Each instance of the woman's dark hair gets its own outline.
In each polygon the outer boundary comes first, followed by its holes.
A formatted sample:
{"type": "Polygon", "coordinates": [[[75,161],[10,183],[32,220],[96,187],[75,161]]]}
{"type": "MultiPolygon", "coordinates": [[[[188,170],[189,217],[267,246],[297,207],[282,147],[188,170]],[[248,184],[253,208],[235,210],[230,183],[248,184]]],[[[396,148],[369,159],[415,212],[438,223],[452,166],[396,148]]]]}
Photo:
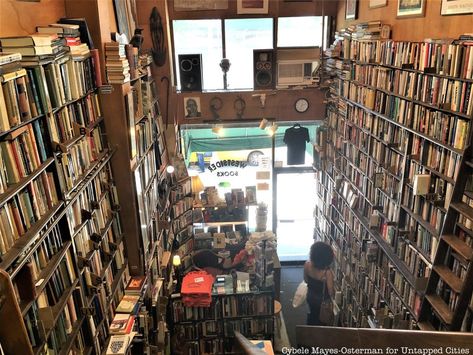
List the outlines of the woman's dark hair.
{"type": "Polygon", "coordinates": [[[331,246],[326,243],[322,242],[316,242],[311,246],[310,253],[310,260],[313,267],[323,270],[329,268],[334,258],[334,254],[331,246]]]}

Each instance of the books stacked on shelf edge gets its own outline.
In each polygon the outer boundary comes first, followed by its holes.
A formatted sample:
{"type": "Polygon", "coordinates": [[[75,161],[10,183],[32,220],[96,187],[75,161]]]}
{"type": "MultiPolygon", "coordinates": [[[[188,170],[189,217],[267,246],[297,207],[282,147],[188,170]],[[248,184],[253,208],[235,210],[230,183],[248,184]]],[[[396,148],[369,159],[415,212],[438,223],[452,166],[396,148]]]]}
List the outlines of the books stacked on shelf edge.
{"type": "Polygon", "coordinates": [[[105,50],[106,60],[105,64],[106,68],[108,82],[112,84],[122,84],[130,81],[131,77],[130,72],[130,65],[126,55],[125,45],[117,42],[110,42],[105,44],[105,50]]]}
{"type": "Polygon", "coordinates": [[[110,325],[110,333],[112,334],[121,335],[130,334],[131,330],[133,329],[133,327],[135,320],[135,316],[129,314],[117,313],[113,319],[112,323],[110,325]]]}
{"type": "Polygon", "coordinates": [[[146,284],[146,277],[144,276],[135,276],[130,279],[130,280],[125,290],[125,294],[128,295],[132,295],[139,296],[141,295],[146,284]]]}

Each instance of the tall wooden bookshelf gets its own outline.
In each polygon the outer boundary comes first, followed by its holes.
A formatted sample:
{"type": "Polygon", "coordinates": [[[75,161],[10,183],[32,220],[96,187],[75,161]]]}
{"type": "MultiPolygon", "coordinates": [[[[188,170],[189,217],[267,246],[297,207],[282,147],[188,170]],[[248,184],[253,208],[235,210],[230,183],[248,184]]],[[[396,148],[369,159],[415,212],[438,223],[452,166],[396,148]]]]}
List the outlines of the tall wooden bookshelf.
{"type": "MultiPolygon", "coordinates": [[[[75,57],[66,53],[34,64],[24,65],[24,69],[2,75],[2,92],[9,90],[8,96],[2,95],[2,104],[9,108],[2,112],[2,121],[11,124],[0,132],[2,155],[2,177],[0,237],[2,241],[0,268],[7,272],[13,284],[14,297],[26,330],[26,340],[9,344],[9,335],[1,343],[10,353],[43,354],[49,349],[63,355],[72,350],[83,353],[100,353],[105,343],[117,286],[128,275],[122,239],[119,205],[110,164],[114,152],[106,142],[99,92],[95,85],[92,59],[89,55],[75,57]]],[[[18,328],[12,327],[9,332],[19,332],[18,328]]]]}
{"type": "MultiPolygon", "coordinates": [[[[465,63],[466,47],[462,42],[451,43],[446,41],[416,42],[397,42],[389,40],[358,40],[345,36],[337,38],[340,51],[330,51],[330,57],[324,60],[325,70],[330,75],[326,123],[317,146],[324,147],[321,168],[318,172],[316,237],[332,244],[337,256],[336,274],[341,294],[342,324],[352,326],[391,327],[416,329],[423,325],[429,302],[434,313],[439,311],[428,299],[438,299],[430,295],[440,292],[439,279],[452,281],[451,274],[442,266],[448,244],[442,234],[451,234],[458,214],[467,213],[459,203],[466,177],[459,173],[471,142],[470,121],[472,114],[472,77],[460,63],[465,63]],[[427,192],[419,192],[417,185],[422,177],[427,178],[427,192]],[[447,62],[447,53],[455,54],[455,60],[447,62]],[[425,303],[420,313],[422,299],[425,303]]],[[[466,271],[456,276],[456,291],[461,294],[461,302],[452,306],[451,312],[457,316],[456,325],[460,324],[471,296],[469,262],[466,271]]],[[[468,246],[461,244],[462,252],[468,246]]]]}

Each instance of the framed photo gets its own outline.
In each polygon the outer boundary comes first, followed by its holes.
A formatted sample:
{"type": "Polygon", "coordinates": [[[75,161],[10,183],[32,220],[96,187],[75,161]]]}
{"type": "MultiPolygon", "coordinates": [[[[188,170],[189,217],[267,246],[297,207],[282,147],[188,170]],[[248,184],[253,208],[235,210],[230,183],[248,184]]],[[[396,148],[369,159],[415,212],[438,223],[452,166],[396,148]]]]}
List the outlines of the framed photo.
{"type": "Polygon", "coordinates": [[[387,6],[387,0],[370,0],[369,3],[369,8],[378,8],[387,6]]]}
{"type": "Polygon", "coordinates": [[[346,19],[349,20],[355,20],[357,17],[357,6],[358,1],[356,0],[346,0],[346,19]]]}
{"type": "Polygon", "coordinates": [[[185,98],[184,99],[184,106],[186,114],[185,113],[185,118],[190,118],[201,117],[201,109],[200,98],[198,97],[187,97],[185,98]]]}
{"type": "Polygon", "coordinates": [[[464,14],[473,13],[473,0],[442,0],[441,9],[441,15],[449,15],[464,14]]]}
{"type": "Polygon", "coordinates": [[[269,6],[269,0],[237,0],[237,14],[268,14],[269,6]]]}
{"type": "Polygon", "coordinates": [[[398,0],[397,17],[422,17],[424,16],[425,6],[425,0],[398,0]]]}

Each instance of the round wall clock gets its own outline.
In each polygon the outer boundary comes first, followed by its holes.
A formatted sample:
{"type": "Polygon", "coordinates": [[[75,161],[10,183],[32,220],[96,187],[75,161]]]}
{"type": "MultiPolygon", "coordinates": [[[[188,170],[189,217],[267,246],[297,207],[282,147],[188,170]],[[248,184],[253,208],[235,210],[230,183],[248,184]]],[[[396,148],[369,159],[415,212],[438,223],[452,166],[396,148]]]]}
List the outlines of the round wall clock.
{"type": "Polygon", "coordinates": [[[309,107],[309,102],[307,99],[303,98],[300,98],[296,100],[295,105],[295,110],[300,113],[303,113],[307,111],[309,107]]]}

